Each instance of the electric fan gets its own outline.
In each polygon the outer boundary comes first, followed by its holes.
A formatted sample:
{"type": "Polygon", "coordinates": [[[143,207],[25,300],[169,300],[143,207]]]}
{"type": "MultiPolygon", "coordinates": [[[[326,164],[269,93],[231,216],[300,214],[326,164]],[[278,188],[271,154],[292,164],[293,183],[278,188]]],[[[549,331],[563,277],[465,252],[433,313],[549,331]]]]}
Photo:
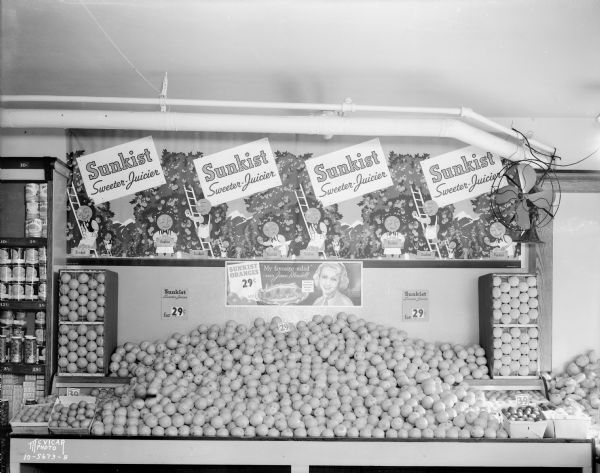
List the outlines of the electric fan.
{"type": "Polygon", "coordinates": [[[491,192],[491,209],[496,220],[501,223],[508,229],[518,234],[513,240],[522,243],[542,243],[536,230],[552,222],[560,203],[560,187],[558,179],[550,164],[541,164],[539,160],[525,160],[517,162],[508,162],[498,174],[493,182],[491,192]],[[539,169],[537,172],[534,165],[539,169]]]}

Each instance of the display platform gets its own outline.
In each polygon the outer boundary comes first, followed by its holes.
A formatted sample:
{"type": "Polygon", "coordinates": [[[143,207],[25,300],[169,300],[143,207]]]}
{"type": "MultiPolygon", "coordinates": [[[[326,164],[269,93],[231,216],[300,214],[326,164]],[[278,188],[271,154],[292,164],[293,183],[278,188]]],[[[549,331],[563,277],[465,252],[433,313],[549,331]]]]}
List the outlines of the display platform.
{"type": "Polygon", "coordinates": [[[34,436],[12,436],[10,443],[10,472],[15,473],[33,472],[43,464],[60,464],[95,465],[102,464],[155,465],[159,464],[188,465],[289,465],[291,473],[308,473],[311,466],[450,467],[542,468],[562,468],[589,473],[593,471],[593,446],[591,440],[464,440],[460,441],[445,439],[428,440],[328,439],[255,439],[251,440],[223,439],[126,437],[34,436]]]}

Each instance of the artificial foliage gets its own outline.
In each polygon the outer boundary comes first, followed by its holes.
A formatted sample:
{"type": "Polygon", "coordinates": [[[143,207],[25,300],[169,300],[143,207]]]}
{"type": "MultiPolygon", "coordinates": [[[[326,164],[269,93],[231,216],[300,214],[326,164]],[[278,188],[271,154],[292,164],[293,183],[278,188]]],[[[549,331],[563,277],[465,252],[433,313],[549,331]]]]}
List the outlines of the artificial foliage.
{"type": "MultiPolygon", "coordinates": [[[[296,196],[302,188],[310,207],[318,210],[326,229],[325,254],[331,256],[337,251],[337,257],[352,259],[367,259],[383,257],[382,234],[386,232],[384,221],[389,216],[396,216],[400,222],[399,232],[406,238],[402,253],[416,254],[429,249],[421,223],[414,218],[415,204],[411,189],[419,189],[425,201],[431,198],[421,170],[420,161],[429,158],[428,154],[409,155],[392,152],[387,159],[394,186],[353,199],[362,219],[358,222],[347,222],[338,204],[325,207],[316,198],[311,186],[305,163],[311,156],[278,151],[275,154],[282,185],[247,197],[240,202],[217,205],[210,209],[210,239],[215,257],[242,259],[261,258],[268,244],[268,238],[262,230],[267,222],[275,222],[289,249],[288,257],[298,257],[308,245],[310,236],[296,196]],[[232,206],[239,208],[241,203],[245,213],[231,211],[232,206]]],[[[110,232],[113,257],[148,257],[156,254],[152,236],[157,231],[156,218],[163,213],[173,218],[173,230],[177,235],[176,251],[186,255],[202,248],[194,223],[186,214],[188,207],[184,186],[191,187],[198,201],[204,197],[193,162],[203,153],[175,153],[163,150],[161,158],[166,184],[125,197],[135,218],[125,222],[117,221],[110,202],[96,205],[87,197],[76,160],[84,151],[69,153],[67,157],[72,170],[72,180],[81,205],[90,205],[100,229],[97,241],[98,253],[103,255],[106,236],[110,232]]],[[[490,237],[489,227],[495,220],[492,214],[489,193],[471,200],[440,208],[437,213],[439,246],[442,258],[477,259],[489,257],[493,247],[485,243],[485,239],[490,237]]],[[[70,205],[68,205],[67,243],[69,250],[77,246],[81,237],[70,205]]]]}

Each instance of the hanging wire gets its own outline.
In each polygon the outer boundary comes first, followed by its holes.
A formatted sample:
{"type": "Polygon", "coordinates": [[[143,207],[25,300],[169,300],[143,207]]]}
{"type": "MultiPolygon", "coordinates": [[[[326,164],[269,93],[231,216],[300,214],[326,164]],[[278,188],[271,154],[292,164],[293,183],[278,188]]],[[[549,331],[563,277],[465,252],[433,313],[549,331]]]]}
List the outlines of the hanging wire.
{"type": "Polygon", "coordinates": [[[153,85],[129,59],[118,46],[115,42],[102,26],[95,16],[83,1],[84,0],[80,0],[79,3],[86,11],[91,18],[108,40],[115,49],[121,56],[132,68],[155,92],[160,93],[160,90],[153,85]]]}

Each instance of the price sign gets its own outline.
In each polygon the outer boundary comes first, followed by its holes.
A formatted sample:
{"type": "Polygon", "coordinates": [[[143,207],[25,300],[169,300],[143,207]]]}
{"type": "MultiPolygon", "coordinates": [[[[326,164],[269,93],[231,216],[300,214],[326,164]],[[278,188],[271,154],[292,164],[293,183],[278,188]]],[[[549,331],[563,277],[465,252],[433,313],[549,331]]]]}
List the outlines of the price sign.
{"type": "Polygon", "coordinates": [[[424,321],[429,320],[429,305],[428,290],[403,290],[402,308],[403,320],[408,321],[424,321]]]}
{"type": "Polygon", "coordinates": [[[518,407],[521,406],[525,406],[529,405],[530,401],[530,399],[529,395],[523,394],[519,394],[515,396],[516,404],[518,407]]]}
{"type": "Polygon", "coordinates": [[[289,323],[284,321],[283,322],[279,322],[277,326],[279,332],[282,333],[287,333],[291,331],[291,328],[289,323]]]}
{"type": "Polygon", "coordinates": [[[67,396],[77,396],[81,395],[81,389],[79,388],[67,387],[67,396]]]}
{"type": "Polygon", "coordinates": [[[260,268],[258,262],[249,262],[247,263],[238,263],[227,265],[227,294],[228,300],[233,298],[245,301],[256,301],[258,292],[262,287],[262,282],[260,268]]]}
{"type": "Polygon", "coordinates": [[[162,288],[161,297],[161,318],[174,320],[187,319],[188,308],[189,304],[188,295],[188,288],[173,287],[168,288],[162,288]]]}

